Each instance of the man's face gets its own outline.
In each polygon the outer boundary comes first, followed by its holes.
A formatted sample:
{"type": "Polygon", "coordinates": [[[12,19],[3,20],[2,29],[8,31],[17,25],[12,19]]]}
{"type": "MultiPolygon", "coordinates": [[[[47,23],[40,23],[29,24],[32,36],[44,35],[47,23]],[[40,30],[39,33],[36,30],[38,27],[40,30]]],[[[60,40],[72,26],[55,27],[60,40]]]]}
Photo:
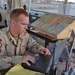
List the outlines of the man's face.
{"type": "Polygon", "coordinates": [[[26,16],[22,14],[22,16],[21,14],[16,22],[15,20],[15,24],[14,27],[16,31],[17,34],[23,34],[21,33],[26,32],[27,26],[29,22],[29,17],[26,17],[26,16]]]}

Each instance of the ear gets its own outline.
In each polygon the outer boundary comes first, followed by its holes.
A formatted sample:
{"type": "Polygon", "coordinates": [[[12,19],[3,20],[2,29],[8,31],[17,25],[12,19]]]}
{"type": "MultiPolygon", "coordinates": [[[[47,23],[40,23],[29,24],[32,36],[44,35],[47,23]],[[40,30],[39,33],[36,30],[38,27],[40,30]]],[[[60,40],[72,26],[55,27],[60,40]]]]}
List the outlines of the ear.
{"type": "Polygon", "coordinates": [[[15,20],[11,20],[11,23],[14,27],[15,23],[15,20]]]}

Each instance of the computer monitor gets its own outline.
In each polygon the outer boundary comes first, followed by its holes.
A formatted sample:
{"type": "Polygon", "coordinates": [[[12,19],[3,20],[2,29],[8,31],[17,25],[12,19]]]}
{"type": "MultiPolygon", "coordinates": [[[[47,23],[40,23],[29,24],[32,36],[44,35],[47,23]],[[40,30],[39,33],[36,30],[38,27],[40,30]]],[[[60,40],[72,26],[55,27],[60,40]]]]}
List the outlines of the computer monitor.
{"type": "Polygon", "coordinates": [[[69,56],[70,57],[74,48],[75,44],[74,45],[75,41],[75,34],[74,30],[72,30],[71,35],[69,39],[69,41],[70,45],[68,46],[69,56]]]}

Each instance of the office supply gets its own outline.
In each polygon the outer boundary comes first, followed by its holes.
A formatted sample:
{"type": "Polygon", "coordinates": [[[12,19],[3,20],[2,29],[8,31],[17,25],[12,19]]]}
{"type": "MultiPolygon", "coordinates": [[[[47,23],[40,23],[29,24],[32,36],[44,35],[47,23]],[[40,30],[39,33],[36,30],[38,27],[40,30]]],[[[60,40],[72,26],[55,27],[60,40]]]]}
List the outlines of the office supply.
{"type": "Polygon", "coordinates": [[[5,75],[45,75],[45,74],[38,72],[33,71],[26,69],[25,69],[19,64],[17,64],[9,70],[5,75]]]}
{"type": "Polygon", "coordinates": [[[68,39],[65,39],[61,41],[56,43],[56,44],[52,46],[50,46],[46,47],[50,50],[51,54],[51,56],[46,56],[38,54],[34,55],[34,57],[36,60],[35,64],[31,64],[31,66],[26,65],[28,64],[22,63],[22,66],[25,68],[29,68],[27,69],[33,70],[39,72],[41,72],[47,74],[50,70],[51,64],[52,66],[52,62],[53,60],[54,62],[54,63],[58,61],[63,50],[65,45],[66,45],[66,43],[68,39]],[[53,59],[53,51],[55,49],[54,58],[54,61],[53,59]],[[38,64],[38,65],[37,66],[37,64],[38,64]]]}

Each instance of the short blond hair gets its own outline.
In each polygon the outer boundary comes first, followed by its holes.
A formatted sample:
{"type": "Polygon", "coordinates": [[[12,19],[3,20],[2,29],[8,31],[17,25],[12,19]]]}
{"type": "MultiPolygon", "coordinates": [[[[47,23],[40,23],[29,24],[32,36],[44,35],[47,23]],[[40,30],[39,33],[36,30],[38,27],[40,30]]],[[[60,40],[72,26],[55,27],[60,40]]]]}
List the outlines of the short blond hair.
{"type": "Polygon", "coordinates": [[[26,16],[27,17],[29,17],[28,13],[23,9],[19,8],[17,9],[12,10],[11,14],[10,15],[10,19],[15,19],[19,17],[17,16],[20,16],[22,14],[26,16]]]}

